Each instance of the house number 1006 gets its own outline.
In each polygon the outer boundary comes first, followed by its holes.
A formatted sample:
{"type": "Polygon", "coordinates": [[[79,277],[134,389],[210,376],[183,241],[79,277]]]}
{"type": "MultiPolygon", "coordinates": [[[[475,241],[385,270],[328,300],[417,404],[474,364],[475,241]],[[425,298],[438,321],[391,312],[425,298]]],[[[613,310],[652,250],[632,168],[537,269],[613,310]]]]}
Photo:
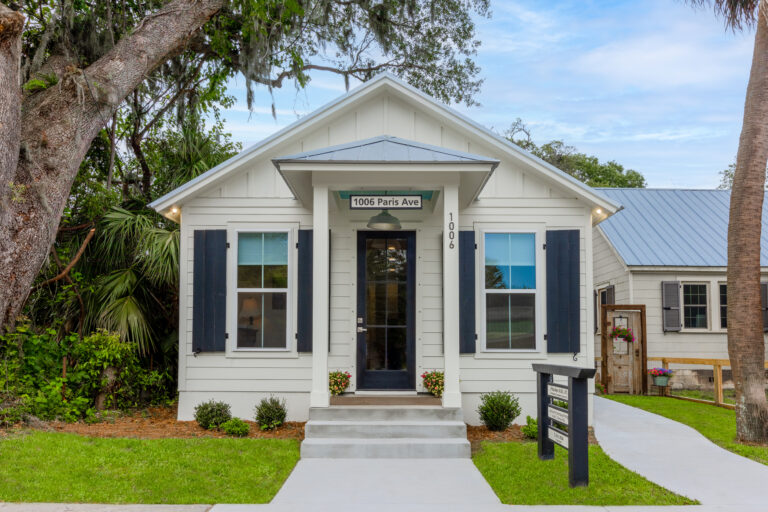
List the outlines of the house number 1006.
{"type": "Polygon", "coordinates": [[[449,242],[449,248],[454,250],[455,246],[455,223],[453,219],[453,213],[449,212],[448,234],[449,242]]]}

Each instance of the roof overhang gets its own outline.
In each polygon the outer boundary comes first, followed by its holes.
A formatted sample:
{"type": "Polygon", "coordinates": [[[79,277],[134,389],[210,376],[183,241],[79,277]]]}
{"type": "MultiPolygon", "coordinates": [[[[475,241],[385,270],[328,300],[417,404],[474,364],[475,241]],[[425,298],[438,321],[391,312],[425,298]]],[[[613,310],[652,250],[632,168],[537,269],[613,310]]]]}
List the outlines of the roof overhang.
{"type": "Polygon", "coordinates": [[[410,188],[439,189],[449,183],[458,183],[460,208],[466,207],[476,200],[498,163],[436,163],[388,162],[384,163],[292,161],[275,161],[274,164],[296,198],[307,208],[311,208],[313,202],[314,186],[322,184],[332,189],[343,189],[356,188],[373,190],[410,188]]]}

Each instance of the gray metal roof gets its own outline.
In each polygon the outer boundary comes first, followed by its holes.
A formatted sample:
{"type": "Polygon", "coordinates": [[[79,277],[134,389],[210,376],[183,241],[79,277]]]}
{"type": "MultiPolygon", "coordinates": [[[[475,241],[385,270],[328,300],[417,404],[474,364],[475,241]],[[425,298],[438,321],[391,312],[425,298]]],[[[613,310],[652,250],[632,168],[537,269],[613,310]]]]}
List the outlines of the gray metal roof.
{"type": "MultiPolygon", "coordinates": [[[[670,266],[725,267],[727,263],[727,233],[729,213],[730,190],[628,189],[604,188],[599,190],[609,198],[623,205],[623,209],[599,224],[600,228],[628,266],[670,266]]],[[[761,266],[768,266],[768,236],[764,229],[761,240],[761,266]]],[[[764,206],[762,222],[764,226],[768,223],[768,212],[764,206]]]]}
{"type": "Polygon", "coordinates": [[[498,165],[499,160],[487,157],[426,144],[386,135],[372,138],[276,158],[272,161],[277,165],[289,162],[358,163],[482,163],[491,164],[494,168],[498,165]]]}

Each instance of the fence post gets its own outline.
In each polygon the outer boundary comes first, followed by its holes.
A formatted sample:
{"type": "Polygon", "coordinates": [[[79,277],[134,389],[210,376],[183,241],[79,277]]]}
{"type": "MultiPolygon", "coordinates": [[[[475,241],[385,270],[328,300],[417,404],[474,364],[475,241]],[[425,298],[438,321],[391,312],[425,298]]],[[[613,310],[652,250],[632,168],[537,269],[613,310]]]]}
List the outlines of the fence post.
{"type": "MultiPolygon", "coordinates": [[[[662,368],[667,369],[669,369],[669,364],[666,358],[662,358],[662,368]]],[[[665,386],[667,387],[661,387],[661,395],[663,396],[667,396],[668,394],[668,390],[669,386],[665,386]]]]}
{"type": "Polygon", "coordinates": [[[713,365],[714,395],[714,401],[717,406],[723,403],[723,393],[722,370],[722,365],[713,365]]]}
{"type": "Polygon", "coordinates": [[[569,480],[571,487],[582,486],[587,486],[589,481],[588,448],[588,419],[587,378],[569,377],[569,399],[568,404],[569,426],[569,446],[568,450],[569,464],[569,480]]]}

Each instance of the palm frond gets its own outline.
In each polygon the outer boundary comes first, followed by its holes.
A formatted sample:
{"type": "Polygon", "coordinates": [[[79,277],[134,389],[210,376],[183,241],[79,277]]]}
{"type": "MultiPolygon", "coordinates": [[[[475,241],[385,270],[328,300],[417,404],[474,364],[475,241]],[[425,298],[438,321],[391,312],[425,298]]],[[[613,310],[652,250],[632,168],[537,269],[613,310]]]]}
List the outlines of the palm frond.
{"type": "Polygon", "coordinates": [[[150,324],[144,310],[134,296],[128,295],[112,301],[105,306],[100,315],[100,326],[110,331],[115,332],[124,340],[136,343],[137,348],[141,354],[147,354],[154,345],[154,338],[150,324]]]}
{"type": "Polygon", "coordinates": [[[168,230],[159,228],[154,228],[145,232],[140,244],[138,257],[143,275],[154,285],[160,287],[164,286],[176,287],[178,282],[179,264],[179,229],[168,230]]]}
{"type": "Polygon", "coordinates": [[[716,14],[723,17],[727,28],[736,31],[754,26],[758,18],[757,12],[760,0],[685,0],[690,4],[696,7],[703,7],[712,6],[716,14]]]}

